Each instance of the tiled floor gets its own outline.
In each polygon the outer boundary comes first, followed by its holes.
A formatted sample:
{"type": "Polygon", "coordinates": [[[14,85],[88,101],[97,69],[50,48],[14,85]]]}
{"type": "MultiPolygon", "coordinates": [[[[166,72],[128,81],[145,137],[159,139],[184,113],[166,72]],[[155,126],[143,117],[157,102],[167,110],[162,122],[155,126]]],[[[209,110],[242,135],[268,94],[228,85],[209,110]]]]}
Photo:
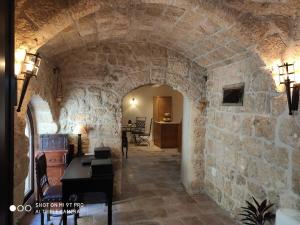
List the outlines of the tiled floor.
{"type": "MultiPolygon", "coordinates": [[[[116,225],[233,225],[235,224],[227,215],[227,214],[205,195],[189,196],[184,190],[180,182],[180,156],[175,149],[160,150],[159,148],[151,147],[131,147],[129,150],[129,158],[124,162],[123,187],[124,187],[122,197],[120,201],[114,202],[113,209],[113,224],[116,225]]],[[[80,212],[81,218],[78,219],[78,225],[101,225],[107,224],[106,213],[106,207],[100,203],[83,207],[80,212]]],[[[39,215],[29,215],[19,224],[26,225],[39,224],[40,219],[39,215]]],[[[52,220],[49,224],[58,224],[58,219],[52,218],[52,220]]],[[[69,224],[73,224],[71,215],[69,224]]]]}

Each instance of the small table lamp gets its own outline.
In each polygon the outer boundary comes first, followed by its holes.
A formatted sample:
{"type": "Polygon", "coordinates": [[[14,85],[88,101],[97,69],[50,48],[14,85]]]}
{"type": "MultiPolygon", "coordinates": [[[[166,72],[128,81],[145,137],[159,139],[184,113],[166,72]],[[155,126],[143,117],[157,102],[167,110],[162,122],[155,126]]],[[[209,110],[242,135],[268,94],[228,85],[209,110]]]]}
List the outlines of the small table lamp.
{"type": "Polygon", "coordinates": [[[78,135],[78,143],[77,148],[78,148],[77,152],[77,156],[82,156],[83,154],[82,149],[82,145],[81,136],[82,134],[86,134],[87,133],[85,127],[82,125],[77,125],[74,130],[73,133],[78,135]]]}

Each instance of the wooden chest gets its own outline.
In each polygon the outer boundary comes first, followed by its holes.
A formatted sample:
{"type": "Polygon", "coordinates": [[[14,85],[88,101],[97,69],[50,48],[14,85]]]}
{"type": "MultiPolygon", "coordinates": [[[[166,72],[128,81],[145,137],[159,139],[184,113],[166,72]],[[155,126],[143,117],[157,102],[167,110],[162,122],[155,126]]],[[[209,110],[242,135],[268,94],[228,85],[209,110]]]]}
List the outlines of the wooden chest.
{"type": "Polygon", "coordinates": [[[66,134],[50,134],[52,135],[46,134],[48,135],[40,135],[40,150],[44,152],[46,156],[47,164],[47,173],[49,181],[51,185],[59,185],[61,184],[60,180],[64,173],[64,171],[66,167],[66,158],[68,151],[68,139],[66,134]]]}
{"type": "Polygon", "coordinates": [[[166,122],[154,122],[154,128],[153,132],[154,144],[161,148],[177,148],[180,146],[179,142],[180,144],[181,135],[179,131],[180,127],[180,123],[166,122]]]}

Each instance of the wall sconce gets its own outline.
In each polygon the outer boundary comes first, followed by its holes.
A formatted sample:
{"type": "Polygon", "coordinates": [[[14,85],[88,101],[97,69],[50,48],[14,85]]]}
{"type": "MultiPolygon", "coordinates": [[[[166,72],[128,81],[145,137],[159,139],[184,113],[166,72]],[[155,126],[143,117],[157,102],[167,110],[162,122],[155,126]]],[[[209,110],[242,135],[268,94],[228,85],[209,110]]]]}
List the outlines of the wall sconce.
{"type": "Polygon", "coordinates": [[[285,84],[286,91],[288,103],[289,111],[289,115],[293,115],[292,111],[296,111],[298,110],[299,96],[299,90],[300,84],[296,83],[295,77],[295,73],[294,64],[285,63],[282,65],[278,66],[279,72],[279,80],[280,84],[285,84]],[[291,92],[291,88],[293,88],[293,91],[291,95],[291,92]],[[290,85],[293,84],[293,86],[290,85]]]}
{"type": "Polygon", "coordinates": [[[130,105],[135,106],[137,105],[137,100],[134,98],[133,97],[130,101],[130,105]]]}
{"type": "Polygon", "coordinates": [[[79,157],[83,155],[82,149],[82,145],[81,136],[83,134],[87,134],[86,128],[82,125],[77,125],[74,130],[73,133],[73,134],[77,134],[78,136],[77,152],[77,156],[79,156],[79,157]]]}
{"type": "Polygon", "coordinates": [[[41,61],[41,57],[37,54],[28,53],[27,54],[25,50],[20,49],[16,51],[15,58],[15,65],[16,79],[19,80],[24,80],[20,97],[17,109],[17,113],[21,111],[21,107],[26,93],[29,82],[32,77],[37,77],[38,72],[41,61]],[[21,75],[23,75],[23,78],[20,78],[21,75]]]}

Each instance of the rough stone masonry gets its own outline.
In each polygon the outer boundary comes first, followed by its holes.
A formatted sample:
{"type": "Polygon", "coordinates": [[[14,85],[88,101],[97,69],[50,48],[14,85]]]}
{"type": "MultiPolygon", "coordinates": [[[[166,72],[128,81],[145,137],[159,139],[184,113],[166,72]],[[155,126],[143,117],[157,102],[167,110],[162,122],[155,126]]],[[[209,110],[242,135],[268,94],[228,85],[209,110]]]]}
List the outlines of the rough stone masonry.
{"type": "Polygon", "coordinates": [[[279,1],[275,0],[232,0],[217,1],[195,0],[115,0],[111,1],[93,0],[48,1],[44,0],[17,0],[16,5],[16,48],[22,47],[32,52],[39,51],[44,59],[38,79],[32,82],[21,113],[16,113],[15,136],[15,204],[22,202],[28,159],[26,146],[28,142],[24,133],[26,108],[34,96],[38,96],[48,104],[54,121],[49,121],[57,124],[58,132],[71,132],[75,122],[85,122],[90,127],[88,137],[84,137],[85,151],[89,151],[95,146],[103,143],[111,145],[114,151],[116,174],[116,188],[120,193],[122,162],[120,158],[120,137],[121,103],[123,96],[134,88],[151,83],[161,83],[166,84],[178,90],[191,102],[187,130],[190,135],[189,145],[185,146],[188,153],[183,170],[189,179],[187,188],[190,193],[205,191],[219,204],[236,215],[239,208],[252,194],[261,199],[267,197],[279,206],[300,208],[300,181],[299,116],[288,116],[286,98],[273,76],[277,74],[273,68],[281,60],[295,62],[300,62],[300,2],[296,0],[279,1]],[[223,85],[245,82],[245,92],[244,105],[237,107],[222,106],[221,102],[223,85]],[[63,82],[63,101],[60,105],[55,99],[56,82],[51,70],[56,66],[60,66],[63,82]]]}

